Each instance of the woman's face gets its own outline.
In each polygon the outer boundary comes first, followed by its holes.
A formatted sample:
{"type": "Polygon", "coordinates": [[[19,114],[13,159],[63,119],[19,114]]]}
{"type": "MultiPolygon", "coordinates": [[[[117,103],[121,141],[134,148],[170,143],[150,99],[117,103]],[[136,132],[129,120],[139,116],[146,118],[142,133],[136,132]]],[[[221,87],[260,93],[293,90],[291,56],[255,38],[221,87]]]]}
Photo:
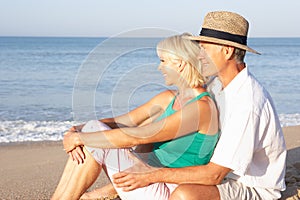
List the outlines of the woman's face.
{"type": "Polygon", "coordinates": [[[160,51],[160,49],[157,53],[160,59],[160,64],[158,67],[158,68],[162,73],[165,79],[165,84],[167,85],[171,85],[176,84],[179,79],[180,75],[180,70],[181,60],[174,55],[165,51],[160,51]]]}

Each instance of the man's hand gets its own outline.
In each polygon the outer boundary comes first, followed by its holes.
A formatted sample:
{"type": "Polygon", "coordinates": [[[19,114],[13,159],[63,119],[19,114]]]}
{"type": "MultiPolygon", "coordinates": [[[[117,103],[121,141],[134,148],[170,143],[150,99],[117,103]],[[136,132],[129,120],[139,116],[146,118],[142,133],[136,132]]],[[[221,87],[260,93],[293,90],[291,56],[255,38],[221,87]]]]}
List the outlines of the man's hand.
{"type": "Polygon", "coordinates": [[[114,178],[113,181],[115,184],[117,188],[123,188],[123,191],[128,192],[134,190],[138,188],[144,187],[150,185],[150,181],[149,183],[146,177],[145,179],[145,175],[141,173],[133,173],[121,172],[116,174],[112,177],[114,178]]]}
{"type": "Polygon", "coordinates": [[[130,168],[129,168],[122,172],[117,173],[113,175],[113,182],[115,183],[116,187],[121,188],[126,192],[131,191],[135,189],[147,186],[155,182],[155,180],[151,180],[154,178],[153,173],[153,172],[157,170],[157,169],[148,165],[142,161],[135,157],[136,163],[135,161],[135,165],[130,168]]]}

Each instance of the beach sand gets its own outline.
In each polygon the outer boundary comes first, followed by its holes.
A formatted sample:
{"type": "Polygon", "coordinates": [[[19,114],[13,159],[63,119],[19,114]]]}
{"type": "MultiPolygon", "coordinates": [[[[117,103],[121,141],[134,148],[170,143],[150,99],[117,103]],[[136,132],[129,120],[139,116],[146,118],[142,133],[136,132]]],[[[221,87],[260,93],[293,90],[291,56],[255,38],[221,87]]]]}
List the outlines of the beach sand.
{"type": "MultiPolygon", "coordinates": [[[[0,184],[0,199],[23,199],[27,200],[44,199],[49,199],[54,191],[63,170],[65,164],[68,157],[63,150],[62,142],[31,142],[27,143],[0,144],[0,162],[1,166],[0,171],[0,175],[1,179],[0,184]]],[[[287,169],[286,178],[288,188],[283,194],[283,199],[291,200],[300,199],[300,126],[283,127],[288,151],[287,169]]],[[[101,186],[108,183],[108,179],[104,176],[100,176],[92,188],[101,186]]]]}

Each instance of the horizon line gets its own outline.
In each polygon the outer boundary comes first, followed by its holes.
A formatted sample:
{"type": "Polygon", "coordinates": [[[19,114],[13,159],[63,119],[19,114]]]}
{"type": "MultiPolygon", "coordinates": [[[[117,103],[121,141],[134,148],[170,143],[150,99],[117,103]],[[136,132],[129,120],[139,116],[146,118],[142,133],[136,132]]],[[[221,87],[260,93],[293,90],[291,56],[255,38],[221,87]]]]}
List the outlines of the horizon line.
{"type": "MultiPolygon", "coordinates": [[[[167,36],[128,36],[124,37],[108,36],[81,36],[63,35],[0,35],[0,37],[5,38],[3,37],[10,38],[32,38],[111,38],[109,37],[118,38],[164,38],[167,36]]],[[[250,36],[252,37],[248,37],[248,39],[255,38],[300,38],[300,36],[250,36]]]]}

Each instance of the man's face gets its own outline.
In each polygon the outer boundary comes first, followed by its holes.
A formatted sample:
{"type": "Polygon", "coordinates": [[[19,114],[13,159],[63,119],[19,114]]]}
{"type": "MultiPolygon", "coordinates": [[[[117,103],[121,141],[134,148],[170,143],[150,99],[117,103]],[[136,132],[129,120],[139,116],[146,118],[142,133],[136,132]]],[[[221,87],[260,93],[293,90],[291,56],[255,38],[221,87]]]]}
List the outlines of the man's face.
{"type": "Polygon", "coordinates": [[[204,42],[199,42],[200,48],[201,48],[199,56],[199,60],[201,61],[202,67],[202,75],[207,77],[208,76],[212,76],[217,75],[217,74],[219,70],[218,66],[221,64],[220,61],[221,46],[212,43],[204,42]]]}

